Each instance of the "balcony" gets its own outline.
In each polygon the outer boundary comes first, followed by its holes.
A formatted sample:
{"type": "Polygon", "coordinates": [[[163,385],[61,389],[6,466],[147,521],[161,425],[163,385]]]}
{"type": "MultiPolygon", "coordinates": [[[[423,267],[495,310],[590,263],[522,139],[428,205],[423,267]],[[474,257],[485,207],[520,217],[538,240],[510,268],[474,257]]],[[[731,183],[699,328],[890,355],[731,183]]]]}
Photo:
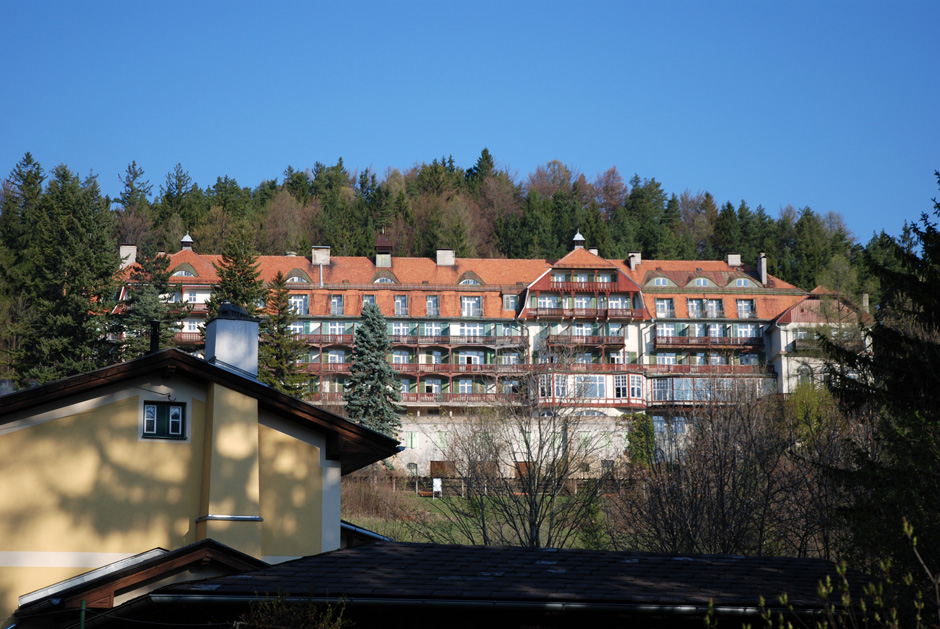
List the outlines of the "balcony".
{"type": "Polygon", "coordinates": [[[725,337],[705,336],[699,337],[677,336],[667,336],[655,335],[654,344],[655,349],[674,348],[712,348],[716,347],[725,348],[746,348],[761,347],[764,343],[762,337],[725,337]]]}
{"type": "Polygon", "coordinates": [[[302,363],[303,370],[308,373],[349,373],[352,365],[351,363],[331,363],[312,362],[308,363],[302,363]]]}
{"type": "Polygon", "coordinates": [[[689,318],[698,319],[725,319],[725,313],[723,309],[713,309],[697,310],[689,308],[689,318]]]}
{"type": "Polygon", "coordinates": [[[666,309],[661,308],[657,308],[654,315],[658,318],[676,318],[676,311],[674,308],[666,309]]]}
{"type": "Polygon", "coordinates": [[[523,396],[519,394],[495,393],[409,393],[401,393],[401,402],[406,404],[413,403],[446,404],[467,404],[471,403],[490,404],[502,402],[519,402],[523,400],[523,396]]]}
{"type": "Polygon", "coordinates": [[[354,335],[350,334],[296,334],[295,339],[302,340],[308,344],[315,345],[344,345],[351,346],[354,341],[354,335]]]}
{"type": "Polygon", "coordinates": [[[549,335],[548,342],[550,344],[574,346],[619,345],[624,345],[625,341],[624,337],[620,336],[578,335],[549,335]]]}
{"type": "Polygon", "coordinates": [[[569,318],[573,317],[584,318],[607,318],[630,319],[641,319],[645,317],[645,310],[639,309],[609,308],[555,308],[537,307],[527,309],[528,316],[536,317],[559,318],[569,318]]]}
{"type": "Polygon", "coordinates": [[[711,376],[726,375],[775,376],[774,366],[766,365],[645,365],[644,368],[649,375],[706,375],[711,376]]]}
{"type": "Polygon", "coordinates": [[[618,284],[611,282],[596,282],[590,281],[586,282],[566,281],[552,281],[550,284],[550,290],[560,292],[588,292],[592,293],[603,292],[612,292],[616,290],[618,284]]]}
{"type": "Polygon", "coordinates": [[[184,345],[203,344],[205,340],[201,332],[176,332],[174,337],[177,342],[184,345]]]}
{"type": "Polygon", "coordinates": [[[645,310],[641,309],[619,308],[607,308],[607,317],[611,319],[641,319],[645,318],[646,314],[645,310]]]}

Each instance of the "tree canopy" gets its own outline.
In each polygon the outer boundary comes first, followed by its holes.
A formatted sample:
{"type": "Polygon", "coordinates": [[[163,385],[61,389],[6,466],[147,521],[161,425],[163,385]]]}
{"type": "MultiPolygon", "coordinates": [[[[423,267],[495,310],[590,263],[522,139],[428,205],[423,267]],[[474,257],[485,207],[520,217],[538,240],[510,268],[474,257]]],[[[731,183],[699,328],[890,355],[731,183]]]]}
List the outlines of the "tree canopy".
{"type": "Polygon", "coordinates": [[[391,436],[396,436],[401,426],[401,407],[395,403],[401,400],[396,375],[387,358],[390,347],[385,320],[377,306],[367,303],[363,308],[362,319],[355,332],[355,345],[352,356],[351,375],[343,395],[349,418],[367,427],[391,436]]]}

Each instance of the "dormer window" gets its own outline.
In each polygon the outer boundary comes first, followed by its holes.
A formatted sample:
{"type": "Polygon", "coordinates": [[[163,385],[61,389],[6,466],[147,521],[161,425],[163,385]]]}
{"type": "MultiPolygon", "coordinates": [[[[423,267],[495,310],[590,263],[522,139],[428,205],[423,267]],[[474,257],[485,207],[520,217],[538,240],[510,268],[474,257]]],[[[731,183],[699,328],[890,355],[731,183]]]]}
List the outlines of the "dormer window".
{"type": "Polygon", "coordinates": [[[175,277],[193,277],[197,276],[194,268],[188,263],[185,263],[180,265],[173,271],[172,276],[175,277]]]}
{"type": "Polygon", "coordinates": [[[465,278],[458,283],[461,285],[472,285],[476,286],[480,285],[480,282],[472,278],[465,278]]]}
{"type": "Polygon", "coordinates": [[[395,283],[394,280],[388,277],[379,277],[374,280],[374,283],[379,284],[391,284],[395,283]]]}
{"type": "Polygon", "coordinates": [[[735,281],[735,287],[742,288],[751,286],[751,282],[745,278],[737,278],[735,281]]]}
{"type": "Polygon", "coordinates": [[[695,278],[694,283],[695,287],[707,287],[709,284],[708,280],[705,278],[695,278]]]}
{"type": "Polygon", "coordinates": [[[654,286],[666,286],[668,285],[668,281],[666,278],[662,277],[658,277],[654,279],[654,286]]]}

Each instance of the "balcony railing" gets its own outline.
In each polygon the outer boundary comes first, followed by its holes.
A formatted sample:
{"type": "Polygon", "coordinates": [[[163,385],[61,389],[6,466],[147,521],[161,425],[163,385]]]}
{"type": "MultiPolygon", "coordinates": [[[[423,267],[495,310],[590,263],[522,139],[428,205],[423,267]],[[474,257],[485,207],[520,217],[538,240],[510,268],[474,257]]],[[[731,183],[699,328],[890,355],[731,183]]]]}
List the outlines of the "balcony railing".
{"type": "Polygon", "coordinates": [[[752,375],[771,376],[775,375],[774,367],[767,365],[644,365],[646,372],[651,375],[691,374],[708,375],[752,375]]]}
{"type": "Polygon", "coordinates": [[[404,403],[435,403],[439,404],[454,403],[462,404],[469,403],[489,403],[510,401],[511,402],[521,402],[524,397],[520,394],[494,393],[410,393],[401,393],[401,401],[404,403]]]}
{"type": "Polygon", "coordinates": [[[557,317],[566,318],[573,317],[596,318],[616,318],[639,319],[644,317],[645,311],[641,309],[607,308],[557,308],[538,307],[528,309],[529,315],[539,317],[557,317]]]}
{"type": "Polygon", "coordinates": [[[669,309],[657,308],[654,315],[658,318],[676,318],[676,309],[669,309]]]}
{"type": "Polygon", "coordinates": [[[309,344],[320,345],[352,345],[354,341],[354,335],[350,334],[298,334],[294,337],[309,344]]]}
{"type": "Polygon", "coordinates": [[[689,318],[700,319],[704,318],[707,319],[724,319],[725,317],[724,309],[716,309],[694,310],[690,308],[689,311],[689,318]]]}
{"type": "Polygon", "coordinates": [[[187,344],[200,344],[204,342],[204,338],[201,332],[175,332],[175,340],[180,343],[187,344]]]}
{"type": "Polygon", "coordinates": [[[548,344],[569,345],[623,345],[625,341],[623,336],[580,335],[579,335],[549,335],[548,340],[548,344]]]}
{"type": "Polygon", "coordinates": [[[719,337],[707,336],[699,337],[677,336],[671,336],[655,335],[654,348],[695,347],[758,347],[764,345],[762,337],[719,337]]]}
{"type": "Polygon", "coordinates": [[[550,284],[550,290],[562,292],[611,292],[617,289],[617,284],[612,282],[598,282],[590,281],[586,282],[572,281],[552,281],[550,284]]]}

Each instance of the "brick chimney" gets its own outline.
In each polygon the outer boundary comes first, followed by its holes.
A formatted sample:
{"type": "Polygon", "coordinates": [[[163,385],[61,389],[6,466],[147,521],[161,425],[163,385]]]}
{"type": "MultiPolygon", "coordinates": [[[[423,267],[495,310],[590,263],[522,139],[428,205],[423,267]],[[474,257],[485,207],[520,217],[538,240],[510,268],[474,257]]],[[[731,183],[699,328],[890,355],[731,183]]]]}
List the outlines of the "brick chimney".
{"type": "Polygon", "coordinates": [[[206,324],[206,339],[205,354],[207,361],[245,376],[256,378],[258,373],[258,349],[259,319],[250,317],[245,309],[225,301],[219,308],[218,315],[206,324]]]}

